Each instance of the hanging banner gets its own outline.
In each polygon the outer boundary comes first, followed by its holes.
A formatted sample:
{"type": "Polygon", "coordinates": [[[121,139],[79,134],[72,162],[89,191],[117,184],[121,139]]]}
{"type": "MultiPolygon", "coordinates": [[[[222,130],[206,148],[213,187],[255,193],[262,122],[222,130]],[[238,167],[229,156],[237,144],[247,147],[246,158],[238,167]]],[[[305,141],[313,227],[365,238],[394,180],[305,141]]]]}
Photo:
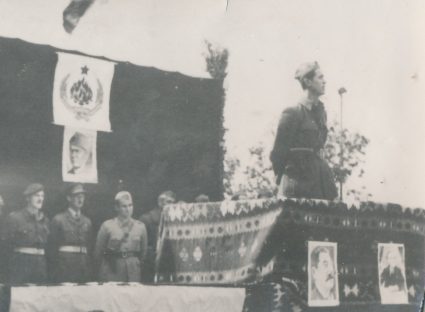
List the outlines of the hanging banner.
{"type": "Polygon", "coordinates": [[[77,130],[69,127],[65,127],[64,130],[63,144],[62,161],[62,172],[63,182],[98,183],[97,172],[97,165],[96,146],[97,132],[88,130],[77,130]]]}
{"type": "Polygon", "coordinates": [[[56,67],[53,94],[53,107],[54,123],[60,125],[71,126],[75,128],[80,128],[101,131],[111,131],[111,127],[109,117],[109,105],[111,84],[114,72],[115,63],[82,56],[58,52],[58,62],[56,67]]]}

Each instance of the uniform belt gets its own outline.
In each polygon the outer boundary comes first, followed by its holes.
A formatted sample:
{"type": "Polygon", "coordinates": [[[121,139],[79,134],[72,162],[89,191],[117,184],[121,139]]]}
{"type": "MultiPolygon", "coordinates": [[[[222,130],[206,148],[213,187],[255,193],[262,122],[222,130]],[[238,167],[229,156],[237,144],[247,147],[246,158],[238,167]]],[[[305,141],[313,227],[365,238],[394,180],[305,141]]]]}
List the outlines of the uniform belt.
{"type": "Polygon", "coordinates": [[[290,151],[293,152],[309,152],[316,153],[316,151],[312,148],[306,148],[300,147],[298,148],[290,148],[290,151]]]}
{"type": "Polygon", "coordinates": [[[87,254],[87,248],[83,246],[61,246],[59,249],[60,252],[74,253],[78,253],[87,254]]]}
{"type": "Polygon", "coordinates": [[[140,252],[131,251],[125,252],[114,252],[108,251],[104,253],[106,254],[104,255],[109,256],[120,258],[138,257],[140,254],[140,252]]]}
{"type": "Polygon", "coordinates": [[[45,255],[45,250],[40,248],[26,247],[18,247],[14,249],[14,252],[21,253],[21,254],[38,255],[45,255]]]}

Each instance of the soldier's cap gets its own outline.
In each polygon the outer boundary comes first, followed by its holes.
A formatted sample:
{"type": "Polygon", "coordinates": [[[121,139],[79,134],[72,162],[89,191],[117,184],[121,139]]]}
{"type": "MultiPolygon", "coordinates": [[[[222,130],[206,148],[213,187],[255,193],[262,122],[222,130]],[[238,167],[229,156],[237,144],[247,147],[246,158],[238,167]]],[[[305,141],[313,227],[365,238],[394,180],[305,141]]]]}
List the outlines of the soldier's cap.
{"type": "Polygon", "coordinates": [[[72,185],[71,185],[68,190],[68,195],[74,195],[84,193],[86,193],[86,189],[85,191],[83,184],[79,183],[77,183],[72,185]]]}
{"type": "Polygon", "coordinates": [[[71,145],[76,146],[83,149],[88,152],[91,151],[91,141],[90,137],[80,132],[76,132],[71,138],[69,142],[70,144],[71,145]]]}
{"type": "Polygon", "coordinates": [[[115,201],[117,202],[123,199],[130,200],[132,200],[132,198],[131,194],[127,191],[121,191],[117,193],[115,197],[115,201]]]}
{"type": "Polygon", "coordinates": [[[299,80],[300,81],[308,74],[320,68],[318,63],[315,61],[313,62],[307,62],[300,65],[296,71],[295,75],[295,79],[299,80]]]}
{"type": "Polygon", "coordinates": [[[38,183],[35,183],[28,185],[26,189],[24,190],[23,195],[26,197],[34,194],[40,191],[44,191],[44,186],[42,184],[38,183]]]}
{"type": "Polygon", "coordinates": [[[168,190],[169,191],[165,191],[160,194],[158,198],[169,198],[174,200],[175,202],[176,198],[176,194],[172,191],[168,190]]]}
{"type": "Polygon", "coordinates": [[[200,203],[205,202],[209,202],[209,196],[204,194],[202,194],[198,195],[195,199],[195,202],[200,203]]]}

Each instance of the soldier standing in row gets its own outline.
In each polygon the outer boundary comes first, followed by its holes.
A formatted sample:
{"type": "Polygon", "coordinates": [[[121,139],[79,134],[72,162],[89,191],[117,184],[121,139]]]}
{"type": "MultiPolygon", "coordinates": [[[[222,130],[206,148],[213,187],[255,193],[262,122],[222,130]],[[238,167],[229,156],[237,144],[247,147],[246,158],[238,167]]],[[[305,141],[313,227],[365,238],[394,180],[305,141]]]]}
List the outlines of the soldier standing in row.
{"type": "Polygon", "coordinates": [[[157,207],[142,215],[140,219],[146,226],[148,234],[148,250],[147,254],[145,267],[143,271],[143,282],[153,282],[155,273],[156,246],[158,237],[158,233],[161,216],[163,209],[166,205],[171,204],[176,202],[176,196],[174,192],[170,191],[165,191],[160,194],[157,201],[157,207]]]}
{"type": "Polygon", "coordinates": [[[99,275],[99,280],[103,282],[111,281],[124,282],[141,282],[141,271],[147,250],[147,233],[145,225],[141,222],[132,218],[133,210],[133,202],[130,192],[122,191],[115,196],[115,208],[117,215],[115,218],[105,221],[102,225],[97,236],[95,252],[96,268],[100,264],[99,275]]]}
{"type": "Polygon", "coordinates": [[[91,259],[92,249],[92,225],[90,220],[81,213],[84,205],[86,192],[82,184],[74,184],[69,188],[67,196],[68,206],[67,210],[55,216],[51,223],[51,233],[49,237],[49,245],[52,280],[58,283],[65,282],[81,283],[90,281],[92,277],[91,259]]]}
{"type": "Polygon", "coordinates": [[[2,237],[8,248],[10,253],[9,260],[9,280],[11,284],[33,283],[40,284],[47,282],[47,267],[45,253],[48,235],[49,235],[49,222],[41,210],[43,206],[44,198],[44,186],[38,183],[28,185],[23,194],[26,199],[26,207],[20,211],[12,212],[6,220],[2,233],[2,237]]]}

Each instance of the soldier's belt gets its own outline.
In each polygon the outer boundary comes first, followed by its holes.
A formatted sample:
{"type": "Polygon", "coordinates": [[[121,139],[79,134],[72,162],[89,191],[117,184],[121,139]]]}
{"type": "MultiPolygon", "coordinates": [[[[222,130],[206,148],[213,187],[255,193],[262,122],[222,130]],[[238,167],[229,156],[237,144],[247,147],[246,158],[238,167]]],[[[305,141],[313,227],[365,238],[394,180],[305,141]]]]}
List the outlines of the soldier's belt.
{"type": "Polygon", "coordinates": [[[141,252],[128,251],[130,252],[115,252],[107,251],[106,253],[105,251],[105,256],[110,256],[120,258],[138,257],[139,257],[140,253],[141,252]]]}
{"type": "Polygon", "coordinates": [[[297,152],[305,153],[305,152],[318,156],[322,159],[324,159],[324,150],[322,149],[318,150],[311,148],[298,147],[298,148],[289,148],[290,152],[298,153],[297,152]]]}
{"type": "Polygon", "coordinates": [[[298,148],[290,148],[290,151],[293,152],[307,152],[316,153],[316,151],[312,148],[306,148],[300,147],[298,148]]]}
{"type": "Polygon", "coordinates": [[[45,250],[40,248],[26,247],[18,247],[14,249],[14,252],[21,253],[21,254],[36,255],[45,255],[45,250]]]}
{"type": "Polygon", "coordinates": [[[83,246],[62,246],[59,248],[59,252],[76,253],[88,254],[87,253],[87,248],[83,246]]]}

